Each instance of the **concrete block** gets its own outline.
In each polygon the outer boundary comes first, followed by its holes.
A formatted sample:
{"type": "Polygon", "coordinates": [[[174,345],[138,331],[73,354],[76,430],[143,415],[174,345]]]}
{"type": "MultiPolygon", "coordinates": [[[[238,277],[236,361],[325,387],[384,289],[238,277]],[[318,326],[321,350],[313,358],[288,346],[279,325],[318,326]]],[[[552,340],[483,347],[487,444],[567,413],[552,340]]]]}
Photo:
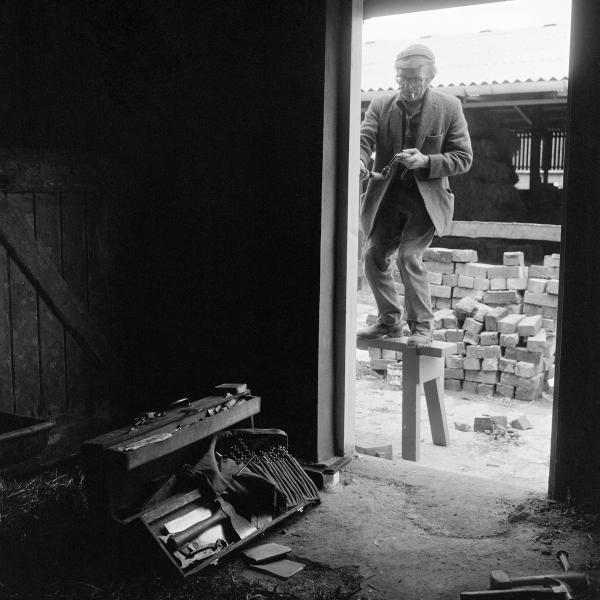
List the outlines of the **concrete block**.
{"type": "Polygon", "coordinates": [[[458,327],[458,320],[455,314],[453,313],[446,316],[444,317],[443,322],[445,328],[448,329],[457,329],[458,327]]]}
{"type": "Polygon", "coordinates": [[[488,277],[487,273],[488,265],[483,263],[473,262],[467,263],[456,263],[456,272],[460,275],[467,275],[473,277],[484,278],[488,277]]]}
{"type": "Polygon", "coordinates": [[[535,364],[527,362],[521,361],[517,361],[514,372],[516,376],[523,377],[533,377],[537,372],[537,368],[535,364]]]}
{"type": "Polygon", "coordinates": [[[533,278],[529,277],[528,282],[527,291],[538,294],[539,293],[545,293],[547,284],[547,279],[533,278]]]}
{"type": "Polygon", "coordinates": [[[451,249],[436,247],[427,248],[423,254],[423,261],[433,261],[445,263],[451,263],[453,254],[451,249]]]}
{"type": "Polygon", "coordinates": [[[483,371],[497,371],[499,366],[499,358],[482,358],[481,369],[483,371]]]}
{"type": "Polygon", "coordinates": [[[453,379],[460,380],[464,379],[465,374],[463,369],[455,368],[444,368],[444,379],[453,379]]]}
{"type": "Polygon", "coordinates": [[[505,347],[516,347],[520,340],[518,333],[512,333],[508,334],[500,334],[499,337],[500,337],[499,342],[500,346],[505,347]]]}
{"type": "Polygon", "coordinates": [[[445,298],[437,298],[436,301],[436,308],[439,309],[451,309],[452,305],[452,303],[451,299],[445,298]]]}
{"type": "Polygon", "coordinates": [[[464,338],[464,329],[446,329],[446,342],[462,342],[464,338]]]}
{"type": "Polygon", "coordinates": [[[454,263],[450,262],[430,261],[426,261],[424,264],[428,272],[436,272],[444,274],[453,273],[454,271],[454,263]]]}
{"type": "Polygon", "coordinates": [[[512,428],[520,430],[527,430],[533,428],[529,420],[526,415],[522,415],[515,419],[511,420],[510,425],[512,428]]]}
{"type": "Polygon", "coordinates": [[[472,394],[476,394],[477,392],[477,382],[465,380],[463,382],[463,392],[471,393],[472,394]]]}
{"type": "Polygon", "coordinates": [[[457,278],[457,283],[454,285],[457,285],[463,288],[467,288],[471,289],[474,288],[474,278],[470,276],[466,275],[458,275],[457,278]]]}
{"type": "Polygon", "coordinates": [[[486,316],[493,308],[482,303],[477,303],[472,313],[471,317],[477,321],[481,322],[483,325],[486,316]]]}
{"type": "Polygon", "coordinates": [[[476,334],[480,333],[483,329],[483,322],[478,321],[471,317],[467,317],[463,324],[463,328],[467,333],[467,331],[471,333],[476,334]]]}
{"type": "Polygon", "coordinates": [[[521,303],[522,299],[521,295],[515,290],[491,291],[483,292],[483,299],[485,303],[490,304],[497,304],[501,305],[510,304],[521,303]]]}
{"type": "Polygon", "coordinates": [[[452,298],[452,287],[443,285],[430,284],[430,290],[431,296],[439,297],[444,298],[452,298]]]}
{"type": "Polygon", "coordinates": [[[465,331],[463,340],[465,344],[468,344],[475,345],[479,344],[480,337],[479,335],[469,331],[465,331]]]}
{"type": "Polygon", "coordinates": [[[432,333],[432,339],[435,341],[441,341],[445,342],[446,340],[446,331],[448,330],[441,328],[443,329],[434,329],[432,333]]]}
{"type": "Polygon", "coordinates": [[[482,360],[481,358],[476,358],[467,356],[463,358],[463,369],[467,370],[481,370],[481,366],[482,360]]]}
{"type": "MultiPolygon", "coordinates": [[[[453,298],[460,298],[471,297],[476,300],[483,300],[485,292],[471,288],[465,288],[458,286],[452,289],[452,294],[453,298]]],[[[456,264],[462,264],[461,262],[456,264]]]]}
{"type": "Polygon", "coordinates": [[[513,398],[515,389],[514,387],[506,384],[498,383],[496,386],[496,394],[503,397],[508,398],[513,398]]]}
{"type": "Polygon", "coordinates": [[[500,358],[502,355],[502,348],[498,345],[491,345],[489,346],[481,346],[482,358],[500,358]]]}
{"type": "Polygon", "coordinates": [[[547,336],[545,330],[540,329],[536,335],[527,338],[527,350],[533,352],[538,352],[543,353],[547,352],[548,348],[548,341],[547,336]]]}
{"type": "Polygon", "coordinates": [[[498,371],[469,370],[465,369],[464,372],[464,379],[469,381],[473,381],[479,383],[483,383],[494,384],[498,382],[498,377],[499,375],[498,371]]]}
{"type": "Polygon", "coordinates": [[[428,280],[430,284],[437,285],[441,285],[442,283],[443,277],[443,273],[438,272],[428,271],[427,274],[428,280]]]}
{"type": "Polygon", "coordinates": [[[509,265],[524,266],[524,253],[520,251],[513,251],[509,252],[503,252],[503,265],[509,265]]]}
{"type": "Polygon", "coordinates": [[[556,295],[559,293],[559,280],[557,279],[549,279],[547,283],[546,289],[546,293],[556,295]]]}
{"type": "Polygon", "coordinates": [[[501,290],[507,290],[507,282],[506,278],[499,278],[495,277],[497,278],[490,278],[490,287],[489,289],[494,291],[501,290]]]}
{"type": "Polygon", "coordinates": [[[485,319],[485,329],[488,331],[497,331],[497,325],[498,321],[508,315],[510,313],[506,307],[494,307],[486,314],[485,319]]]}
{"type": "Polygon", "coordinates": [[[455,262],[465,263],[468,262],[478,262],[478,255],[476,250],[468,249],[452,249],[452,260],[455,262]]]}
{"type": "Polygon", "coordinates": [[[514,373],[516,367],[517,361],[513,359],[509,359],[505,357],[498,358],[498,369],[502,372],[510,373],[514,373]]]}
{"type": "MultiPolygon", "coordinates": [[[[490,286],[490,280],[486,278],[473,278],[473,288],[478,290],[485,291],[489,290],[490,286]]],[[[464,286],[467,287],[469,286],[464,286]]]]}
{"type": "Polygon", "coordinates": [[[539,332],[542,327],[542,315],[530,315],[532,316],[527,316],[520,321],[517,326],[517,332],[519,336],[524,337],[535,336],[539,332]]]}
{"type": "Polygon", "coordinates": [[[462,390],[462,380],[446,379],[444,381],[444,389],[450,391],[458,392],[462,390]]]}
{"type": "Polygon", "coordinates": [[[560,254],[556,253],[554,253],[550,255],[545,255],[543,261],[543,266],[548,267],[553,267],[558,268],[560,265],[560,254]]]}
{"type": "Polygon", "coordinates": [[[493,396],[495,392],[495,385],[491,384],[482,383],[478,383],[477,386],[477,394],[483,396],[493,396]]]}
{"type": "Polygon", "coordinates": [[[461,355],[455,354],[445,356],[445,367],[452,369],[463,369],[463,363],[464,357],[461,355]]]}
{"type": "Polygon", "coordinates": [[[472,431],[472,428],[470,424],[465,422],[461,422],[455,421],[454,423],[455,429],[463,432],[467,432],[472,431]]]}
{"type": "Polygon", "coordinates": [[[442,285],[452,287],[459,285],[458,281],[459,277],[457,274],[453,273],[451,274],[443,274],[442,277],[442,285]]]}
{"type": "Polygon", "coordinates": [[[482,346],[497,345],[499,344],[499,336],[498,332],[494,331],[482,331],[480,334],[480,343],[482,346]]]}
{"type": "Polygon", "coordinates": [[[497,323],[497,331],[501,334],[505,334],[516,333],[517,331],[518,323],[526,316],[519,314],[510,314],[500,319],[497,323]]]}

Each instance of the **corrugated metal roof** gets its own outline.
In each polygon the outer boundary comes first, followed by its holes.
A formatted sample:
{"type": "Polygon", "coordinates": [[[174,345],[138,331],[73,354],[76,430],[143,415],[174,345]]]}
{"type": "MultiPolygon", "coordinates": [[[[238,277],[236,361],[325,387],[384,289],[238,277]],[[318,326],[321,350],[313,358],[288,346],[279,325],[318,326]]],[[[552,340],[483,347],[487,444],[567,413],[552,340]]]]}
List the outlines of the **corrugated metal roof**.
{"type": "Polygon", "coordinates": [[[561,80],[568,78],[569,49],[570,31],[568,26],[557,24],[540,27],[505,30],[486,30],[482,32],[427,36],[418,38],[403,37],[395,40],[366,41],[363,45],[363,61],[361,86],[364,91],[396,88],[393,63],[395,55],[403,48],[412,43],[420,43],[429,46],[435,54],[438,72],[432,86],[455,86],[512,83],[516,82],[561,80]]]}

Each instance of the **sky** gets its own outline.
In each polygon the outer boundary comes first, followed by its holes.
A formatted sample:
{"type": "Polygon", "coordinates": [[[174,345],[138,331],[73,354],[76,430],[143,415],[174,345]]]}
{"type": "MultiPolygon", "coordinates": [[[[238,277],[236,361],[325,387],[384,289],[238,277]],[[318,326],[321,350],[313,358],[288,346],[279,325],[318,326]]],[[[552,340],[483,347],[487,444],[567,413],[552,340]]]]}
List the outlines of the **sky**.
{"type": "Polygon", "coordinates": [[[472,32],[488,29],[513,29],[517,27],[529,27],[553,23],[570,24],[571,0],[508,0],[508,1],[415,13],[369,19],[364,22],[363,41],[404,38],[402,31],[408,31],[411,38],[426,35],[472,32]]]}

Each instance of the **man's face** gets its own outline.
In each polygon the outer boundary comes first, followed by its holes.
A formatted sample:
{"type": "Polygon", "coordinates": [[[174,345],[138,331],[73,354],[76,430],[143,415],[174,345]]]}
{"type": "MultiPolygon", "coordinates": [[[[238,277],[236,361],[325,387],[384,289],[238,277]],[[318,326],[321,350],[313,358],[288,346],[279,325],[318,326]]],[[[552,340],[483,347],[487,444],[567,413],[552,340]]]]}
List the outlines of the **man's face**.
{"type": "Polygon", "coordinates": [[[433,76],[430,69],[426,64],[416,68],[401,68],[396,71],[396,81],[398,82],[402,100],[411,103],[420,101],[432,80],[433,76]]]}

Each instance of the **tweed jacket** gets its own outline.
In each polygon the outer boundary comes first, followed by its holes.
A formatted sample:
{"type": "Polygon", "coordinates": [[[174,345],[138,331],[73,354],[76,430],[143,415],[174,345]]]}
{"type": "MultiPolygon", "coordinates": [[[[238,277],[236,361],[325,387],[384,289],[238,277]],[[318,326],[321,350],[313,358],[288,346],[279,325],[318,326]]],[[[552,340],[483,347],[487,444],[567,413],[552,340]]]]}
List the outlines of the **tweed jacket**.
{"type": "MultiPolygon", "coordinates": [[[[458,98],[428,88],[423,98],[420,122],[415,139],[415,147],[430,158],[430,169],[417,169],[413,171],[417,185],[436,231],[440,237],[447,232],[451,223],[454,209],[454,196],[449,186],[448,177],[467,172],[472,164],[472,150],[467,124],[458,98]]],[[[370,104],[361,126],[360,158],[367,166],[374,150],[375,152],[374,170],[380,172],[389,162],[395,154],[403,150],[402,112],[403,108],[399,92],[389,95],[377,97],[370,104]]],[[[366,239],[370,236],[377,212],[393,178],[392,176],[382,181],[370,180],[366,191],[361,198],[361,227],[366,239]]]]}

